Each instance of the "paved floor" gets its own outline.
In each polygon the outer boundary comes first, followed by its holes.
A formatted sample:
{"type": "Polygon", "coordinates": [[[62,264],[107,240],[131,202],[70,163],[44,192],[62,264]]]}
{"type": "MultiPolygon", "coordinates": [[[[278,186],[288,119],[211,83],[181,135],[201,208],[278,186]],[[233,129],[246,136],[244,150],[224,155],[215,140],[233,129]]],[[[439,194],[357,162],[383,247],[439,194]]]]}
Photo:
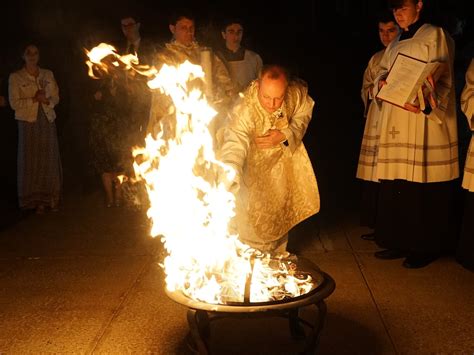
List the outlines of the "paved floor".
{"type": "MultiPolygon", "coordinates": [[[[52,353],[143,354],[188,354],[186,309],[165,296],[163,273],[158,264],[164,255],[160,241],[147,236],[147,220],[142,214],[121,209],[103,209],[99,193],[67,199],[64,208],[56,214],[31,215],[0,232],[0,354],[52,353]]],[[[328,299],[328,316],[319,347],[320,354],[474,354],[474,273],[464,269],[451,258],[443,258],[423,269],[408,270],[401,267],[401,260],[379,261],[372,256],[375,246],[358,238],[365,230],[357,226],[356,219],[349,214],[333,221],[320,217],[311,220],[292,234],[291,248],[316,263],[336,280],[336,290],[328,299]]],[[[278,320],[263,320],[254,322],[243,320],[234,322],[222,321],[212,327],[213,340],[212,348],[216,354],[288,354],[291,343],[287,335],[287,326],[278,320]]]]}

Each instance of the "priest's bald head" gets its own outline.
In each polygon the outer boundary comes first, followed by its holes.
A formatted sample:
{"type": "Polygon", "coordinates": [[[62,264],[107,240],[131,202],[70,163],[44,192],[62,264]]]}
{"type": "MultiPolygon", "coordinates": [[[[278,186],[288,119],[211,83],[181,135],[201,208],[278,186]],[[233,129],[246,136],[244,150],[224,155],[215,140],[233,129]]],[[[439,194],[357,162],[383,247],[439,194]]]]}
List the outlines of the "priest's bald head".
{"type": "Polygon", "coordinates": [[[258,95],[258,99],[261,105],[267,112],[272,113],[280,108],[283,103],[286,93],[289,81],[289,75],[286,69],[281,66],[275,65],[265,65],[261,71],[257,81],[258,95]]]}

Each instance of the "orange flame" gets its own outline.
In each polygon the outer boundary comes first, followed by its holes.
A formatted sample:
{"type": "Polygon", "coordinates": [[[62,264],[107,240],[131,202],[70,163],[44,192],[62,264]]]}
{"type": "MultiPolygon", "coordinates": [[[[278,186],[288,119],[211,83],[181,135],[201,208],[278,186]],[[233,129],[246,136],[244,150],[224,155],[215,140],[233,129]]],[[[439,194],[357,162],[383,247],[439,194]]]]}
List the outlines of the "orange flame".
{"type": "Polygon", "coordinates": [[[103,59],[109,56],[126,70],[134,70],[150,77],[148,87],[158,89],[172,98],[174,104],[173,119],[165,116],[160,123],[161,130],[156,138],[147,135],[144,147],[134,148],[133,153],[135,158],[134,167],[137,178],[145,180],[150,204],[147,214],[152,223],[151,230],[152,237],[160,236],[168,253],[163,264],[166,274],[166,285],[169,291],[179,290],[191,298],[213,304],[224,304],[230,302],[243,302],[247,282],[251,274],[250,302],[261,302],[298,296],[308,292],[313,288],[311,276],[301,279],[295,276],[294,263],[281,260],[276,262],[268,255],[255,256],[259,253],[238,240],[238,236],[229,231],[229,223],[234,216],[235,198],[222,181],[232,181],[236,171],[214,158],[213,140],[208,128],[217,112],[208,104],[204,93],[188,84],[193,80],[204,80],[204,73],[202,68],[187,61],[178,66],[163,65],[159,72],[153,67],[141,71],[135,62],[119,56],[112,46],[102,44],[89,52],[89,67],[104,65],[103,59]],[[171,122],[173,135],[167,134],[171,122]]]}
{"type": "Polygon", "coordinates": [[[110,73],[110,65],[123,68],[123,70],[133,70],[145,76],[152,76],[157,73],[156,69],[147,65],[140,65],[138,58],[135,54],[129,54],[121,56],[117,52],[116,48],[111,45],[105,43],[101,43],[90,51],[85,48],[86,55],[90,58],[86,63],[88,67],[88,75],[93,78],[98,79],[98,77],[94,73],[94,68],[98,68],[106,73],[110,73]]]}

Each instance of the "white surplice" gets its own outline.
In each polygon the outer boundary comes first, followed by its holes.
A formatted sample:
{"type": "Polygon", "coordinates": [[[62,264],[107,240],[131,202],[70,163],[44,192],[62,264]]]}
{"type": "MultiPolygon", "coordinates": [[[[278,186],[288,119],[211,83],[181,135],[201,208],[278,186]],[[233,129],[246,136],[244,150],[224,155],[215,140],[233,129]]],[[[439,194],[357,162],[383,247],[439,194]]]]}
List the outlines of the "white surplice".
{"type": "Polygon", "coordinates": [[[366,113],[366,120],[357,169],[356,177],[363,180],[369,181],[378,182],[376,170],[377,164],[377,153],[380,134],[379,129],[379,118],[381,105],[374,100],[372,94],[374,81],[379,70],[379,65],[384,53],[384,49],[373,55],[369,61],[363,76],[363,83],[361,92],[361,96],[364,104],[364,113],[366,113]]]}
{"type": "MultiPolygon", "coordinates": [[[[461,97],[461,108],[468,120],[469,126],[472,131],[474,131],[474,59],[472,59],[466,74],[466,82],[461,97]]],[[[471,138],[464,169],[464,174],[462,186],[471,192],[474,192],[474,139],[471,138]]]]}
{"type": "Polygon", "coordinates": [[[453,69],[454,43],[447,33],[441,28],[428,24],[423,24],[411,38],[400,40],[400,36],[388,46],[380,63],[380,70],[375,81],[374,94],[378,92],[378,81],[386,77],[399,52],[426,62],[442,62],[447,64],[446,69],[436,83],[435,89],[439,106],[427,115],[422,112],[416,114],[386,102],[381,102],[380,127],[380,138],[377,155],[377,178],[389,180],[401,179],[407,181],[424,183],[449,181],[459,177],[457,131],[453,69]]]}
{"type": "Polygon", "coordinates": [[[263,64],[261,57],[256,53],[250,50],[245,49],[244,56],[243,60],[229,61],[225,60],[224,56],[220,56],[227,68],[234,83],[238,89],[240,91],[244,90],[249,84],[251,82],[257,78],[259,73],[262,68],[263,64]]]}

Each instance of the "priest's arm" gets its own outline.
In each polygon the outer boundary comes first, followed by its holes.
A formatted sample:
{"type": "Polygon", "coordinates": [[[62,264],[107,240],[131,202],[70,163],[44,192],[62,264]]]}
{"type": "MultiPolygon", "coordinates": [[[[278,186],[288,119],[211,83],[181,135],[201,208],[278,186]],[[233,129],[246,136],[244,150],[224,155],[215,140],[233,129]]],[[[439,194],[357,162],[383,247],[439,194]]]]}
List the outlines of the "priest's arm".
{"type": "Polygon", "coordinates": [[[306,130],[312,117],[312,113],[314,105],[314,102],[308,94],[307,86],[299,83],[290,85],[288,93],[290,100],[295,100],[295,108],[293,113],[289,113],[288,122],[288,127],[281,130],[281,131],[285,136],[287,140],[289,149],[293,153],[301,143],[306,132],[306,130]]]}
{"type": "Polygon", "coordinates": [[[222,143],[218,153],[218,159],[234,169],[236,173],[235,182],[238,184],[242,175],[243,169],[250,145],[251,139],[253,139],[255,134],[254,124],[252,122],[252,118],[248,108],[244,105],[238,105],[229,116],[228,124],[222,129],[222,143]]]}
{"type": "Polygon", "coordinates": [[[373,93],[374,81],[376,77],[378,66],[383,52],[378,52],[372,56],[369,61],[367,67],[364,72],[362,85],[361,92],[361,97],[364,104],[364,115],[368,114],[367,113],[370,102],[374,98],[373,93]]]}
{"type": "Polygon", "coordinates": [[[454,40],[441,28],[437,27],[435,40],[431,42],[430,51],[430,57],[428,62],[440,62],[446,64],[441,67],[441,74],[438,78],[434,78],[434,94],[431,99],[435,101],[435,103],[430,103],[433,110],[428,114],[428,117],[435,116],[436,120],[440,122],[443,122],[455,115],[453,64],[454,56],[454,40]]]}
{"type": "Polygon", "coordinates": [[[466,83],[461,95],[461,108],[468,120],[469,125],[472,131],[474,128],[474,59],[472,59],[470,64],[466,73],[466,83]]]}

